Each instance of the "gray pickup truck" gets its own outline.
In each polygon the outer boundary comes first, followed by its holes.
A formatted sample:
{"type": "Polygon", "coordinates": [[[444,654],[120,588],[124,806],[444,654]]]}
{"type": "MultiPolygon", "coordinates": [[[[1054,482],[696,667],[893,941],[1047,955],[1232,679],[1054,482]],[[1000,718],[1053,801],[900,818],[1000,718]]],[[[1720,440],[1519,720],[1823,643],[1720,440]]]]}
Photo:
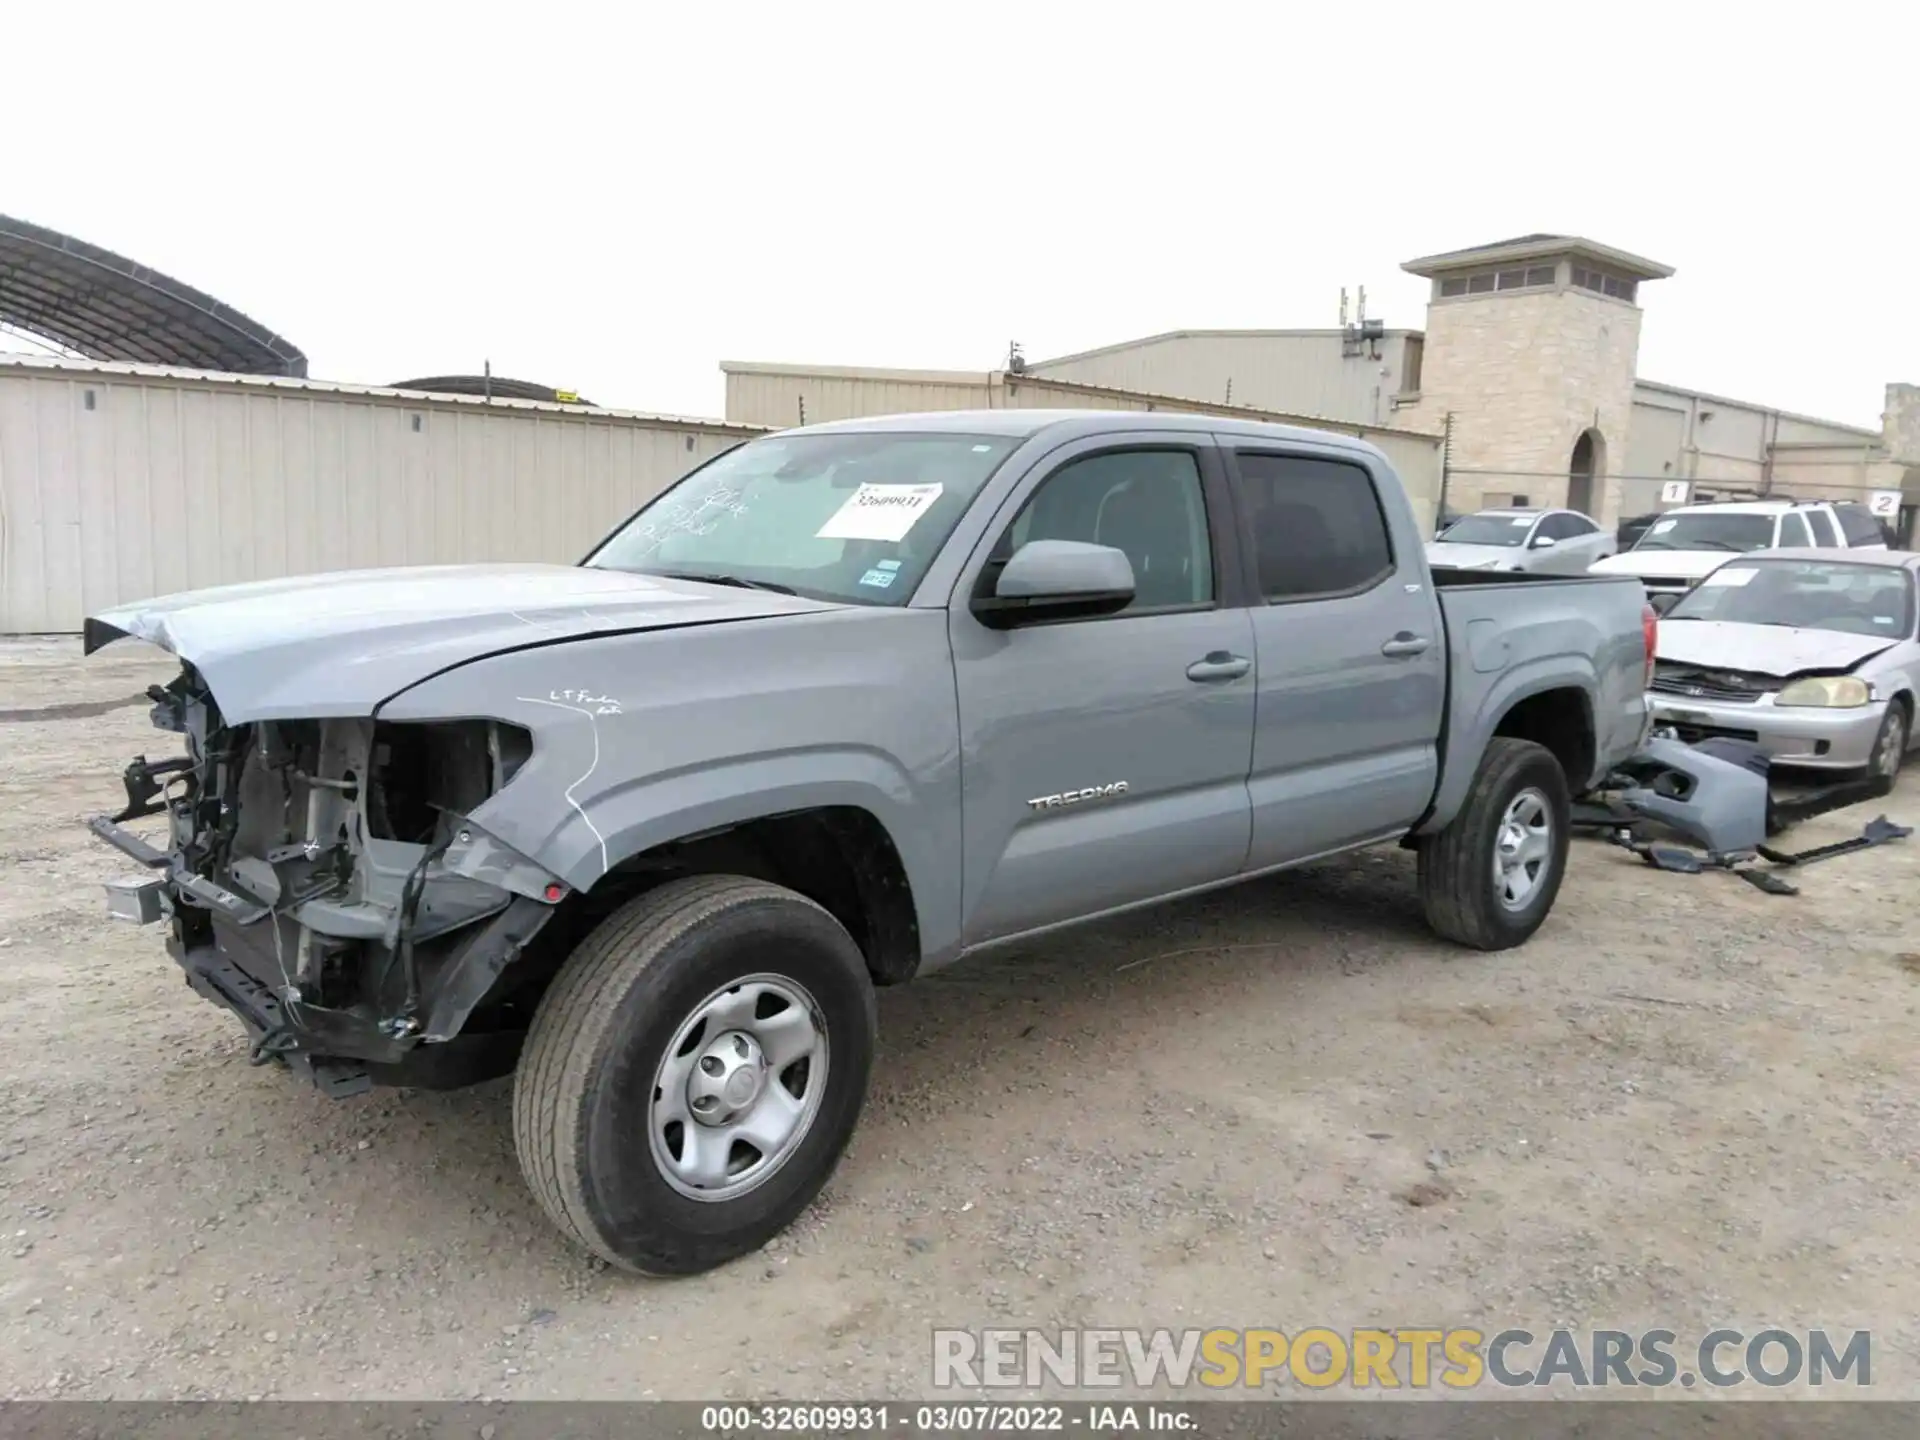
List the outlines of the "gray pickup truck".
{"type": "Polygon", "coordinates": [[[1570,800],[1638,748],[1654,624],[1637,581],[1430,571],[1403,487],[1376,448],[1317,432],[1181,415],[1003,411],[900,417],[817,426],[752,441],[704,465],[648,504],[578,566],[498,565],[337,573],[213,589],[122,607],[88,620],[87,651],[131,635],[176,653],[181,673],[152,692],[155,725],[183,736],[185,755],[128,766],[126,807],[92,828],[143,868],[107,888],[116,915],[168,924],[170,950],[193,986],[244,1021],[257,1062],[279,1061],[336,1096],[380,1083],[445,1088],[514,1072],[514,1130],[526,1178],[557,1225],[614,1264],[650,1274],[695,1273],[761,1245],[802,1211],[830,1175],[860,1116],[876,1038],[875,986],[908,981],[980,949],[1382,842],[1416,850],[1425,914],[1441,936],[1488,950],[1521,944],[1549,913],[1567,861],[1570,800]],[[164,814],[164,841],[126,828],[164,814]]]}

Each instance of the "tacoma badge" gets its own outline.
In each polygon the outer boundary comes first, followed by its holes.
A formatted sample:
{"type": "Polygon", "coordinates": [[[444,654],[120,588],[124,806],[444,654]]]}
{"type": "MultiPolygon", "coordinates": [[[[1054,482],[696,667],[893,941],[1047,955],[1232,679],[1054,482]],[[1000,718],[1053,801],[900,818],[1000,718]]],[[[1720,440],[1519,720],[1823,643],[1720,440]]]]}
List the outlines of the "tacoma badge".
{"type": "Polygon", "coordinates": [[[1089,800],[1114,798],[1127,793],[1128,782],[1120,781],[1031,799],[1027,802],[1032,809],[1041,810],[1070,805],[1089,800]]]}

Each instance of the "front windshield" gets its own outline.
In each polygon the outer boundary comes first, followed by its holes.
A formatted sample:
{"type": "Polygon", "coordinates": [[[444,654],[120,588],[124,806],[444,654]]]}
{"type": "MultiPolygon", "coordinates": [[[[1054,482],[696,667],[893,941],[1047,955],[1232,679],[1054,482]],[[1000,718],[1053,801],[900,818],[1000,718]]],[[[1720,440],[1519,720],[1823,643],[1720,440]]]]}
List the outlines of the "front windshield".
{"type": "Polygon", "coordinates": [[[1537,517],[1530,515],[1504,515],[1495,513],[1470,515],[1462,518],[1442,532],[1438,538],[1445,543],[1510,547],[1520,546],[1526,538],[1537,517]]]}
{"type": "Polygon", "coordinates": [[[774,435],[736,448],[688,476],[643,508],[590,557],[586,565],[779,589],[815,598],[876,605],[903,605],[962,512],[1022,437],[940,433],[862,432],[774,435]]]}
{"type": "Polygon", "coordinates": [[[1710,574],[1663,617],[1663,621],[1682,620],[1718,621],[1829,630],[1894,639],[1911,634],[1914,624],[1912,585],[1904,568],[1818,561],[1758,560],[1728,563],[1710,574]]]}
{"type": "Polygon", "coordinates": [[[1739,553],[1768,548],[1773,544],[1774,517],[1763,514],[1726,514],[1694,513],[1658,518],[1633,547],[1636,551],[1669,550],[1722,550],[1739,553]]]}

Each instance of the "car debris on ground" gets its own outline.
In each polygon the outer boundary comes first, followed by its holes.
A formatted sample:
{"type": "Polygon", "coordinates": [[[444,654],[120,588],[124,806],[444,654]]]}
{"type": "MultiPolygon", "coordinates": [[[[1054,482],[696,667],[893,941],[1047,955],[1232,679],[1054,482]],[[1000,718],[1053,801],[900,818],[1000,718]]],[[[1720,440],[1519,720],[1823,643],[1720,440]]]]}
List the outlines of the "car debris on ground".
{"type": "Polygon", "coordinates": [[[1768,871],[1749,867],[1758,859],[1780,869],[1797,868],[1905,838],[1913,831],[1881,815],[1867,824],[1859,836],[1793,853],[1765,843],[1798,822],[1891,793],[1893,778],[1878,773],[1832,783],[1805,794],[1775,794],[1770,756],[1757,743],[1713,737],[1688,745],[1667,729],[1661,729],[1596,792],[1582,799],[1574,813],[1574,824],[1636,854],[1651,867],[1671,873],[1696,874],[1711,870],[1727,870],[1766,894],[1797,895],[1797,886],[1768,871]],[[1686,845],[1649,837],[1648,830],[1677,835],[1686,845]]]}

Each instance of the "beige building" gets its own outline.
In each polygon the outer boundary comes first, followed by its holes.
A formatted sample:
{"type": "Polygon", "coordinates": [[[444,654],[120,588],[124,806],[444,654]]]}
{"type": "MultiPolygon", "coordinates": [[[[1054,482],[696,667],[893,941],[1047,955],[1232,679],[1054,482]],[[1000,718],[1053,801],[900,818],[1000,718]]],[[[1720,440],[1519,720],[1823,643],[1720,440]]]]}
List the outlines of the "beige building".
{"type": "Polygon", "coordinates": [[[1537,234],[1408,261],[1404,268],[1431,283],[1424,330],[1390,329],[1376,322],[1339,329],[1177,331],[1027,364],[1022,372],[873,371],[809,366],[727,365],[727,418],[735,422],[780,426],[852,415],[1001,403],[1195,409],[1318,424],[1364,435],[1389,452],[1430,514],[1443,494],[1450,510],[1511,503],[1570,504],[1609,522],[1678,503],[1676,495],[1778,494],[1831,499],[1902,490],[1908,510],[1920,504],[1920,386],[1889,386],[1884,429],[1869,430],[1639,378],[1637,367],[1643,289],[1674,274],[1670,266],[1579,237],[1537,234]]]}
{"type": "Polygon", "coordinates": [[[110,606],[180,590],[347,568],[505,560],[576,561],[643,502],[703,461],[762,432],[752,427],[517,399],[435,394],[291,378],[0,354],[0,634],[78,631],[85,615],[110,606]]]}
{"type": "Polygon", "coordinates": [[[1434,516],[1442,473],[1442,437],[1394,425],[1220,400],[1147,391],[1023,371],[933,371],[736,362],[723,362],[728,423],[780,427],[885,414],[974,409],[1085,409],[1216,414],[1334,430],[1368,440],[1384,452],[1400,474],[1424,519],[1434,516]]]}

